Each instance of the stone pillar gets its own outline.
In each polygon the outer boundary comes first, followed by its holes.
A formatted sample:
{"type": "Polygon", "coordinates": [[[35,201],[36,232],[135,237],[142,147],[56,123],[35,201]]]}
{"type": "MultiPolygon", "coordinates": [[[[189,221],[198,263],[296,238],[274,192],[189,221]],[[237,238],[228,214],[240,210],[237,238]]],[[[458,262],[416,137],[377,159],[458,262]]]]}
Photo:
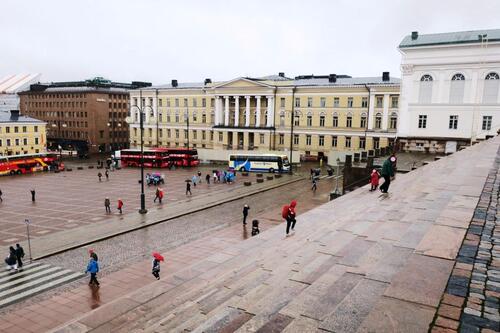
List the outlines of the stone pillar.
{"type": "Polygon", "coordinates": [[[156,124],[158,117],[158,104],[159,104],[158,100],[158,96],[156,95],[153,101],[153,107],[152,105],[153,111],[153,122],[156,124]]]}
{"type": "MultiPolygon", "coordinates": [[[[250,125],[250,96],[245,96],[246,100],[245,111],[245,127],[249,127],[250,125]]],[[[247,136],[247,141],[248,139],[248,134],[247,136]]]]}
{"type": "Polygon", "coordinates": [[[224,124],[225,126],[229,126],[229,96],[224,96],[225,101],[224,112],[224,124]]]}
{"type": "Polygon", "coordinates": [[[389,94],[384,94],[383,103],[383,107],[382,126],[382,130],[386,130],[388,129],[389,105],[389,94]]]}
{"type": "Polygon", "coordinates": [[[243,148],[244,150],[248,150],[249,146],[249,132],[247,132],[245,131],[243,135],[243,148]]]}
{"type": "Polygon", "coordinates": [[[274,126],[274,97],[272,96],[267,96],[267,100],[268,106],[267,110],[268,114],[266,127],[270,127],[274,126]]]}
{"type": "Polygon", "coordinates": [[[261,121],[261,96],[256,96],[257,103],[256,110],[256,122],[255,127],[260,127],[261,121]]]}
{"type": "Polygon", "coordinates": [[[375,96],[376,95],[372,94],[371,93],[369,103],[369,107],[368,116],[369,114],[368,121],[368,130],[373,130],[374,124],[374,120],[375,116],[374,112],[375,96]]]}
{"type": "Polygon", "coordinates": [[[235,96],[235,115],[234,126],[239,126],[239,96],[235,96]]]}
{"type": "Polygon", "coordinates": [[[220,124],[220,98],[221,97],[217,96],[215,98],[215,104],[214,121],[214,125],[216,126],[220,124]]]}

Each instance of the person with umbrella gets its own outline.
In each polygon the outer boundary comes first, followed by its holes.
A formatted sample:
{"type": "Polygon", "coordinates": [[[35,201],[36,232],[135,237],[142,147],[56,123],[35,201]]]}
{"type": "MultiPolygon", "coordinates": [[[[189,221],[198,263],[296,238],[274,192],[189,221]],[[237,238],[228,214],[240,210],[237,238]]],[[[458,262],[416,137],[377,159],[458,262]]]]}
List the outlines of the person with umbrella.
{"type": "Polygon", "coordinates": [[[158,281],[160,278],[160,261],[164,261],[164,259],[162,255],[157,252],[155,252],[151,255],[153,255],[152,268],[152,274],[158,281]]]}
{"type": "Polygon", "coordinates": [[[189,195],[192,195],[191,190],[191,183],[190,185],[191,180],[189,179],[187,179],[186,182],[186,196],[187,196],[189,192],[189,195]]]}

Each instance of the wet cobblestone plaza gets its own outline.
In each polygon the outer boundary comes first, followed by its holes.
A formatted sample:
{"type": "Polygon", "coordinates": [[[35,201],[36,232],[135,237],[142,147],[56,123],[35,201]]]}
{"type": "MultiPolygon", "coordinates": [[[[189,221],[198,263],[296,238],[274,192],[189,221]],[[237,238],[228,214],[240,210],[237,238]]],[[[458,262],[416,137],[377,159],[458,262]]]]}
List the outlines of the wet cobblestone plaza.
{"type": "MultiPolygon", "coordinates": [[[[140,177],[140,169],[126,168],[109,172],[109,181],[104,175],[104,169],[89,169],[85,167],[82,171],[75,168],[71,171],[57,173],[40,173],[29,175],[0,177],[0,188],[3,193],[3,200],[0,204],[1,211],[0,222],[0,247],[26,240],[26,232],[25,219],[29,219],[31,223],[31,238],[50,235],[65,230],[88,226],[101,221],[120,217],[116,208],[118,197],[124,201],[123,216],[130,214],[136,214],[140,206],[140,185],[138,181],[140,177]],[[105,197],[110,197],[112,213],[106,215],[104,205],[105,197]],[[36,189],[36,201],[32,203],[30,189],[36,189]],[[97,176],[100,171],[103,175],[101,183],[97,176]]],[[[214,169],[224,169],[220,166],[204,166],[199,168],[168,170],[145,170],[145,172],[159,172],[165,175],[165,184],[161,186],[165,193],[162,208],[168,207],[170,204],[187,200],[191,200],[204,195],[210,195],[226,191],[228,187],[235,188],[244,186],[242,178],[239,174],[232,185],[220,183],[207,185],[204,178],[206,174],[214,169]],[[190,179],[199,169],[202,173],[202,184],[191,187],[192,197],[186,197],[185,192],[186,185],[185,180],[190,179]]],[[[148,209],[155,209],[161,206],[157,203],[153,203],[156,186],[145,186],[146,204],[148,209]]],[[[244,179],[255,180],[255,174],[251,174],[244,179]]]]}

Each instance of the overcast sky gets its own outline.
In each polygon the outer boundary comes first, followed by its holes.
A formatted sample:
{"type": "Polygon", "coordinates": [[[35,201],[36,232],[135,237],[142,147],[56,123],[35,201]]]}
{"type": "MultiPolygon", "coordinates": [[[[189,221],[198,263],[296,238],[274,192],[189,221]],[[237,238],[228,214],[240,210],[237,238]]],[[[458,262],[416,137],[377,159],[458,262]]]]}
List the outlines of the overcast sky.
{"type": "Polygon", "coordinates": [[[166,83],[175,78],[182,82],[200,81],[207,77],[220,81],[242,76],[259,76],[284,72],[289,76],[304,74],[348,74],[354,76],[375,76],[386,70],[399,77],[400,57],[397,46],[404,36],[415,30],[424,33],[500,28],[500,0],[468,0],[261,0],[246,1],[192,0],[164,1],[156,0],[0,0],[0,78],[9,74],[24,73],[42,73],[43,81],[81,80],[101,75],[114,81],[128,82],[133,80],[166,83]]]}

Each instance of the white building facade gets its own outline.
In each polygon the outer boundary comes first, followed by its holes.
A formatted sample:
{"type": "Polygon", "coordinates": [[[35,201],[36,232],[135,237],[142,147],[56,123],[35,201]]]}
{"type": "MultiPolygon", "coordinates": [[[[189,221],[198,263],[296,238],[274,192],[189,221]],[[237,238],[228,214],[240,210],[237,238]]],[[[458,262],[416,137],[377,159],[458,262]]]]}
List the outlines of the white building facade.
{"type": "Polygon", "coordinates": [[[488,30],[419,35],[417,31],[404,38],[399,47],[402,56],[401,69],[402,73],[400,111],[398,137],[402,149],[411,151],[444,152],[448,149],[452,151],[458,146],[469,144],[496,134],[500,127],[500,29],[496,30],[488,30]]]}

